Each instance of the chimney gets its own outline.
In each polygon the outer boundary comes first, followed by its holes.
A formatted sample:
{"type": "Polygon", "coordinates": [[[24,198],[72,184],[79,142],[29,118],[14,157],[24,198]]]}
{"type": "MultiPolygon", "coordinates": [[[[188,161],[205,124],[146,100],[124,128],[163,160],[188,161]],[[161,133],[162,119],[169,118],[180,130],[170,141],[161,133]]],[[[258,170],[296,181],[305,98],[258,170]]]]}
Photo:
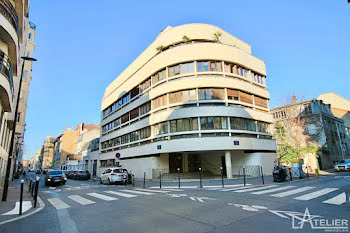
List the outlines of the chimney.
{"type": "Polygon", "coordinates": [[[294,92],[293,91],[293,96],[292,100],[293,104],[297,103],[298,101],[296,97],[294,92]]]}

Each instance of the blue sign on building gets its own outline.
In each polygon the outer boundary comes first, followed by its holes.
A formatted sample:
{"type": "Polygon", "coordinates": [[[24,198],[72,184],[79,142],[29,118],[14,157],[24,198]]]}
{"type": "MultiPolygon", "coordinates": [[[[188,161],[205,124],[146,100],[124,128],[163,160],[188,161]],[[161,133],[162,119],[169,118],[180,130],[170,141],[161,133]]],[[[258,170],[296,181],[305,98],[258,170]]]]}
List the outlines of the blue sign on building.
{"type": "Polygon", "coordinates": [[[239,141],[234,141],[234,145],[236,146],[239,145],[239,141]]]}
{"type": "Polygon", "coordinates": [[[157,145],[157,149],[160,150],[161,149],[161,145],[157,145]]]}

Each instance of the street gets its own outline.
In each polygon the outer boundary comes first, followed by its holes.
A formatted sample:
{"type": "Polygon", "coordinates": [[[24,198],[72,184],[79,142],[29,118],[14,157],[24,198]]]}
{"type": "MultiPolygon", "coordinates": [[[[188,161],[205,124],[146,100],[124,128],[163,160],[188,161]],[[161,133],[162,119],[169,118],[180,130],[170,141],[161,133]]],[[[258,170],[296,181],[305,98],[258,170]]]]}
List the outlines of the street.
{"type": "MultiPolygon", "coordinates": [[[[292,228],[292,218],[296,216],[303,216],[307,208],[311,216],[321,216],[325,219],[338,219],[349,220],[349,206],[343,203],[343,196],[350,181],[350,173],[339,173],[331,176],[298,180],[282,183],[250,184],[248,178],[246,187],[242,183],[242,179],[232,180],[223,188],[218,185],[208,185],[201,188],[193,188],[190,182],[183,183],[180,189],[176,187],[177,183],[163,183],[162,189],[155,185],[150,184],[144,189],[138,183],[136,187],[120,185],[102,185],[97,182],[69,180],[65,186],[49,187],[43,185],[43,175],[40,175],[41,179],[39,194],[46,206],[42,211],[26,218],[0,226],[0,232],[127,232],[157,232],[161,233],[170,232],[293,232],[297,230],[292,228]]],[[[322,232],[323,230],[311,229],[311,224],[304,224],[299,231],[306,232],[322,232]]],[[[32,172],[29,176],[33,176],[32,172]]]]}

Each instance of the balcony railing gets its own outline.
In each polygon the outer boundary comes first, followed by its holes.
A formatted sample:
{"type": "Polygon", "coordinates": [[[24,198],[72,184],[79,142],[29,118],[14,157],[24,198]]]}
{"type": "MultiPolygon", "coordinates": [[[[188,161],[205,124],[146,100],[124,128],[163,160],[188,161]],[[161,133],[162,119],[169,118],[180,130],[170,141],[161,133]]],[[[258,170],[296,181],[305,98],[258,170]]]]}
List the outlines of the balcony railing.
{"type": "Polygon", "coordinates": [[[9,0],[1,0],[0,3],[0,12],[12,25],[17,33],[18,35],[19,33],[19,27],[18,16],[16,11],[12,4],[9,0]]]}
{"type": "Polygon", "coordinates": [[[0,73],[4,74],[8,79],[8,82],[9,80],[11,87],[11,91],[13,88],[13,70],[11,61],[9,57],[1,50],[0,51],[0,73]]]}

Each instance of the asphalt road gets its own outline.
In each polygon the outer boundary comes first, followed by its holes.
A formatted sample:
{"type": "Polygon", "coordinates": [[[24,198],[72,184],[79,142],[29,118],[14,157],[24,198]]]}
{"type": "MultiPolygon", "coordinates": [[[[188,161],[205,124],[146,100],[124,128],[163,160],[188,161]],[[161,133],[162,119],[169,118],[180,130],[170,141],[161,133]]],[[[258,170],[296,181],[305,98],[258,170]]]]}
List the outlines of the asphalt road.
{"type": "Polygon", "coordinates": [[[333,176],[299,180],[282,183],[270,183],[265,185],[249,184],[245,187],[240,183],[220,188],[221,181],[204,188],[186,188],[184,183],[181,189],[175,188],[166,188],[170,186],[176,186],[176,183],[163,183],[162,189],[149,187],[144,190],[140,187],[117,185],[101,185],[97,182],[68,180],[67,185],[55,187],[45,187],[41,181],[39,194],[47,206],[42,211],[24,219],[0,226],[0,232],[46,232],[51,233],[60,232],[64,233],[89,232],[153,232],[158,233],[183,232],[257,232],[261,233],[282,232],[325,232],[324,228],[328,226],[328,232],[335,232],[334,219],[338,219],[337,226],[340,233],[349,231],[347,227],[350,216],[350,205],[342,204],[345,193],[350,191],[350,173],[339,173],[333,176]],[[299,229],[293,229],[293,219],[294,227],[299,229]]]}

